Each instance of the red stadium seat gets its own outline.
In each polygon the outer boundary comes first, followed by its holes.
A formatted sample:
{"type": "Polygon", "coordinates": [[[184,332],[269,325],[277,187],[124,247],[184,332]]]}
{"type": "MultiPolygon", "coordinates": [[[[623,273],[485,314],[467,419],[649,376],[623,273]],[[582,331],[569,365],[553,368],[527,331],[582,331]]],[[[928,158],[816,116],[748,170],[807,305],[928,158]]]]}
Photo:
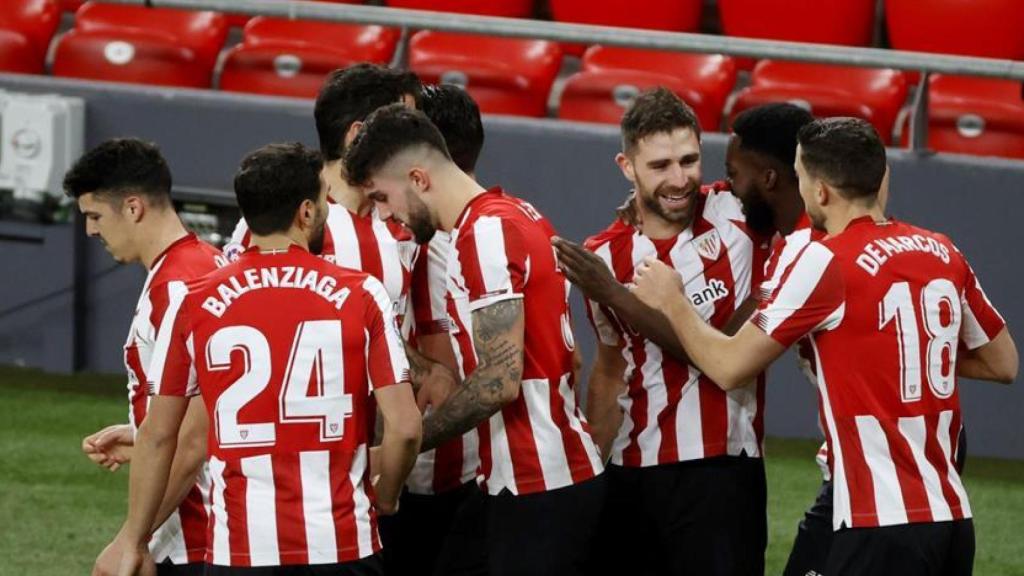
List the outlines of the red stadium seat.
{"type": "Polygon", "coordinates": [[[940,151],[1019,158],[1024,158],[1024,85],[1019,81],[935,75],[930,80],[929,118],[928,141],[930,148],[940,151]]]}
{"type": "Polygon", "coordinates": [[[74,13],[84,4],[85,0],[59,0],[60,9],[64,12],[70,12],[74,13]]]}
{"type": "Polygon", "coordinates": [[[326,75],[333,70],[359,62],[389,63],[400,36],[398,29],[321,22],[295,21],[257,17],[246,26],[242,43],[231,49],[225,59],[220,84],[221,90],[311,98],[316,96],[326,75]]]}
{"type": "MultiPolygon", "coordinates": [[[[874,0],[718,0],[723,33],[729,36],[770,39],[800,42],[847,45],[852,46],[867,46],[871,44],[874,30],[876,5],[874,0]]],[[[739,67],[749,70],[754,64],[754,59],[738,59],[739,67]]]]}
{"type": "Polygon", "coordinates": [[[724,104],[735,83],[736,67],[734,60],[723,56],[663,52],[593,46],[584,55],[582,71],[570,77],[565,86],[559,109],[559,117],[564,119],[618,124],[625,109],[640,91],[663,85],[674,92],[694,109],[703,128],[707,130],[718,130],[724,104]]]}
{"type": "Polygon", "coordinates": [[[741,111],[754,106],[772,102],[796,102],[804,104],[817,116],[855,116],[869,121],[874,125],[885,142],[890,143],[896,119],[907,97],[908,83],[905,74],[895,70],[794,63],[763,60],[754,68],[750,86],[740,91],[732,109],[730,121],[741,111]]]}
{"type": "Polygon", "coordinates": [[[412,36],[409,43],[409,66],[424,82],[457,84],[465,87],[484,113],[542,117],[546,115],[548,95],[561,66],[562,51],[557,43],[538,40],[526,40],[421,31],[412,36]]]}
{"type": "Polygon", "coordinates": [[[869,45],[872,41],[875,18],[875,0],[718,0],[723,32],[730,36],[784,40],[802,42],[863,46],[869,45]]]}
{"type": "Polygon", "coordinates": [[[518,18],[526,18],[531,16],[533,12],[533,0],[386,0],[385,4],[391,7],[409,9],[496,16],[518,18]]]}
{"type": "Polygon", "coordinates": [[[49,44],[60,22],[60,9],[55,0],[5,0],[0,6],[0,70],[28,73],[39,73],[43,71],[45,59],[49,44]]]}
{"type": "MultiPolygon", "coordinates": [[[[549,0],[554,21],[670,31],[688,32],[697,30],[700,22],[702,0],[639,0],[629,3],[618,0],[549,0]]],[[[577,55],[582,53],[584,47],[576,45],[564,45],[566,51],[577,55]]]]}
{"type": "Polygon", "coordinates": [[[885,4],[890,42],[894,49],[1020,60],[1024,59],[1024,17],[1019,0],[931,0],[927,2],[916,0],[886,0],[885,4]]]}
{"type": "Polygon", "coordinates": [[[209,87],[218,55],[227,35],[228,25],[225,15],[212,12],[197,12],[91,3],[85,3],[76,15],[75,28],[63,37],[56,48],[54,75],[101,80],[187,87],[209,87]]]}

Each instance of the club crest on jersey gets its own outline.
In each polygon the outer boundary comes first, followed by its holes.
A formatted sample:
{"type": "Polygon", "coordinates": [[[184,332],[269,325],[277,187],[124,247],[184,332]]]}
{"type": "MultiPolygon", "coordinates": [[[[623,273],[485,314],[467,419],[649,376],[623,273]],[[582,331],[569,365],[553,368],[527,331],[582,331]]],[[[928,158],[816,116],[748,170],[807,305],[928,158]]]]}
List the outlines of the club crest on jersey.
{"type": "Polygon", "coordinates": [[[694,239],[694,243],[696,247],[698,254],[705,259],[710,260],[714,260],[718,259],[721,249],[721,240],[717,230],[711,230],[694,239]]]}

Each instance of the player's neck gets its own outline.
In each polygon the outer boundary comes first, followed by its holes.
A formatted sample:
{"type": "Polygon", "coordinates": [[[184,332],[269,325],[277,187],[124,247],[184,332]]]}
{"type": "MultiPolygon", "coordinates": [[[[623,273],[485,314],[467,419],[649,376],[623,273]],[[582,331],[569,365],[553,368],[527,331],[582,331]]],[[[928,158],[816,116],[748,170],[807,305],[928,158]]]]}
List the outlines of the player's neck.
{"type": "Polygon", "coordinates": [[[805,206],[803,201],[799,194],[798,189],[794,186],[793,190],[780,191],[778,197],[783,199],[778,205],[774,207],[774,225],[778,233],[782,236],[786,236],[792,233],[805,212],[805,206]]]}
{"type": "Polygon", "coordinates": [[[286,252],[292,245],[296,245],[304,249],[308,250],[308,242],[300,232],[291,228],[289,231],[282,233],[277,233],[264,236],[253,234],[251,238],[251,243],[261,252],[286,252]]]}
{"type": "Polygon", "coordinates": [[[323,171],[324,176],[330,188],[330,198],[337,204],[356,214],[365,215],[371,211],[372,203],[364,196],[360,190],[349,185],[343,175],[343,168],[341,160],[325,163],[323,171]]]}
{"type": "Polygon", "coordinates": [[[835,236],[843,232],[854,220],[867,216],[878,222],[884,221],[885,217],[881,208],[876,202],[870,205],[866,205],[856,202],[848,202],[840,206],[836,206],[827,216],[825,223],[825,227],[829,236],[835,236]]]}
{"type": "Polygon", "coordinates": [[[147,270],[151,269],[156,259],[168,249],[172,244],[188,234],[187,230],[182,223],[176,212],[172,209],[151,212],[148,217],[153,219],[145,229],[139,252],[140,260],[147,270]]]}
{"type": "Polygon", "coordinates": [[[456,168],[443,172],[435,179],[434,186],[436,190],[444,190],[434,200],[441,229],[445,232],[451,232],[468,204],[476,197],[487,191],[470,176],[456,168]]]}

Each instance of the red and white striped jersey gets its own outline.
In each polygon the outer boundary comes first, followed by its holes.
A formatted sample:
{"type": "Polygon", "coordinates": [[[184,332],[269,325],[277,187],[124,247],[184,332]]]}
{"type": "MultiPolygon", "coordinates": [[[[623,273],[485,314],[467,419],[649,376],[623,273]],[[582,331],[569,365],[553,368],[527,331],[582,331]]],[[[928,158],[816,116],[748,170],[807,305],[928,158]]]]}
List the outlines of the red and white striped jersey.
{"type": "MultiPolygon", "coordinates": [[[[172,244],[154,260],[140,295],[124,350],[124,359],[128,375],[129,419],[134,436],[145,417],[148,406],[148,394],[144,384],[148,379],[152,359],[157,340],[162,331],[171,329],[167,319],[171,292],[183,288],[187,282],[213,271],[224,261],[218,249],[203,242],[190,233],[172,244]]],[[[161,562],[168,558],[175,564],[202,562],[206,548],[206,528],[209,504],[205,499],[208,494],[209,480],[205,467],[197,479],[197,483],[180,506],[154,534],[150,542],[150,550],[155,562],[161,562]]]]}
{"type": "Polygon", "coordinates": [[[834,486],[834,527],[869,527],[968,518],[971,514],[967,497],[953,459],[961,420],[956,377],[956,355],[960,344],[971,350],[989,342],[1005,324],[988,300],[966,260],[947,237],[894,220],[877,223],[867,217],[852,221],[844,232],[822,242],[809,242],[781,276],[779,284],[751,321],[786,347],[809,333],[817,367],[820,413],[829,449],[829,460],[834,486]]]}
{"type": "MultiPolygon", "coordinates": [[[[812,228],[811,222],[807,213],[803,212],[791,233],[785,236],[777,236],[773,242],[771,252],[765,265],[764,278],[756,295],[760,301],[768,299],[780,283],[782,275],[809,242],[823,240],[826,233],[812,228]]],[[[799,368],[813,386],[817,388],[816,368],[809,338],[803,338],[797,343],[796,350],[799,368]]],[[[827,443],[823,443],[814,457],[825,481],[831,481],[831,475],[828,465],[828,452],[827,443]]]]}
{"type": "MultiPolygon", "coordinates": [[[[763,379],[743,389],[724,392],[695,367],[681,363],[619,319],[613,311],[588,300],[588,314],[600,341],[607,346],[620,347],[627,366],[624,378],[628,388],[618,400],[625,416],[612,447],[611,463],[624,466],[649,466],[726,455],[762,455],[764,398],[763,379]]],[[[585,246],[603,259],[620,283],[632,283],[636,267],[653,255],[680,273],[688,297],[704,319],[721,329],[750,294],[752,286],[758,281],[767,251],[766,239],[754,238],[747,232],[739,201],[727,190],[705,187],[698,196],[692,225],[673,238],[655,240],[618,221],[585,242],[585,246]]]]}
{"type": "MultiPolygon", "coordinates": [[[[447,265],[450,248],[450,234],[438,230],[426,247],[421,249],[413,270],[411,295],[413,321],[409,344],[414,345],[418,335],[448,334],[447,299],[447,265]]],[[[431,450],[420,454],[406,484],[409,491],[416,494],[436,494],[457,488],[476,477],[479,469],[478,432],[474,429],[431,450]]]]}
{"type": "Polygon", "coordinates": [[[375,408],[372,391],[408,380],[408,366],[388,296],[378,280],[362,272],[340,268],[294,246],[288,250],[263,253],[251,247],[236,262],[173,294],[170,307],[174,324],[166,339],[161,339],[153,361],[152,394],[181,396],[202,393],[210,420],[209,466],[212,479],[208,563],[227,566],[262,566],[324,564],[353,561],[380,551],[368,469],[368,442],[372,439],[375,408]]]}
{"type": "Polygon", "coordinates": [[[575,346],[568,304],[569,283],[557,268],[551,240],[555,229],[533,206],[496,188],[481,194],[471,200],[457,221],[452,234],[448,271],[450,333],[463,378],[473,373],[477,362],[473,338],[472,312],[503,301],[522,298],[525,316],[524,367],[520,395],[479,427],[481,469],[488,492],[494,496],[506,488],[515,495],[553,490],[589,479],[602,472],[601,460],[575,396],[572,359],[575,346]]]}
{"type": "MultiPolygon", "coordinates": [[[[406,311],[412,271],[418,248],[411,235],[404,227],[393,222],[380,220],[374,211],[365,216],[361,216],[334,202],[330,202],[328,217],[325,225],[324,242],[320,256],[325,260],[342,267],[365,272],[382,282],[399,318],[403,317],[406,311]]],[[[251,245],[251,233],[244,219],[240,219],[224,251],[230,262],[234,260],[251,245]]]]}

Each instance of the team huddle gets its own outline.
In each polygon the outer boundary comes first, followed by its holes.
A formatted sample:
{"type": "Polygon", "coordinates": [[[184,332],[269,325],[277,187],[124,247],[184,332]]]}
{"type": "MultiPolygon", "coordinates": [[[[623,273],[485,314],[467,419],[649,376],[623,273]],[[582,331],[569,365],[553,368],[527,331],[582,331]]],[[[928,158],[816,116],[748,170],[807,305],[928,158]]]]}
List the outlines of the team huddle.
{"type": "Polygon", "coordinates": [[[772,104],[745,111],[734,122],[726,156],[727,181],[702,185],[700,125],[689,107],[665,88],[643,92],[624,112],[618,165],[633,189],[609,225],[580,244],[558,237],[554,226],[530,203],[476,181],[475,168],[485,138],[478,108],[465,91],[452,86],[422,86],[414,74],[363,63],[328,75],[315,105],[319,152],[294,143],[266,145],[243,158],[233,183],[242,218],[222,252],[187,231],[172,207],[170,170],[155,145],[134,139],[109,140],[84,155],[65,177],[65,192],[77,199],[89,236],[99,236],[115,260],[145,265],[148,273],[124,349],[130,405],[128,424],[110,426],[83,439],[83,452],[111,471],[131,461],[128,513],[121,529],[96,560],[94,574],[331,575],[762,575],[765,569],[767,491],[763,458],[766,368],[792,346],[816,392],[825,442],[817,456],[823,489],[800,524],[785,575],[971,574],[975,547],[970,505],[959,474],[964,455],[957,377],[1010,383],[1019,369],[1015,343],[966,260],[947,237],[886,216],[888,173],[885,147],[870,123],[850,118],[815,119],[795,105],[772,104]],[[583,405],[576,396],[581,365],[568,300],[573,285],[582,292],[597,343],[583,405]]]}

